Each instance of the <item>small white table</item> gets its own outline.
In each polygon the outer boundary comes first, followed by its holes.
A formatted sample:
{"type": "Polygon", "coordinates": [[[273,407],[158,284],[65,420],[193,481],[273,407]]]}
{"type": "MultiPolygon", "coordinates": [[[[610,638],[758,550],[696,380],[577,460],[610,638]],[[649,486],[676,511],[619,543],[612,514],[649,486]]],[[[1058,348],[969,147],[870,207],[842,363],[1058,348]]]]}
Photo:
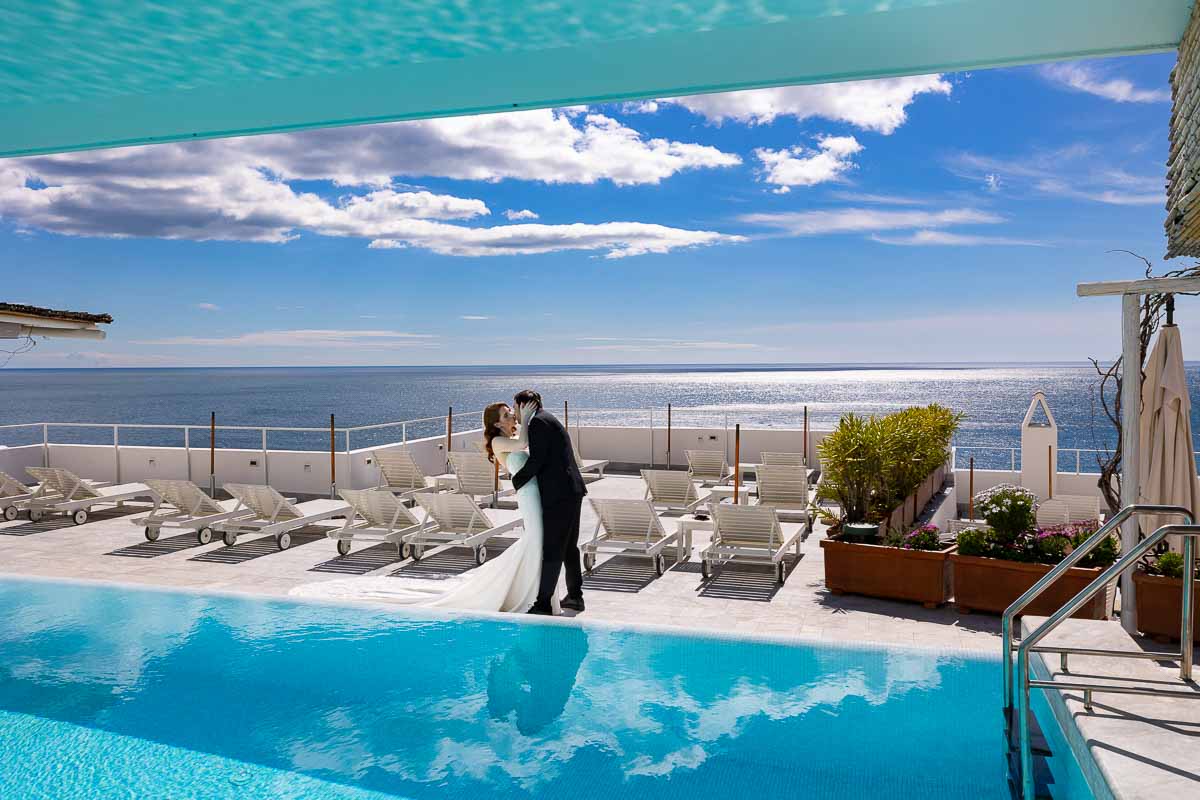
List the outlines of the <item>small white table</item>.
{"type": "Polygon", "coordinates": [[[693,547],[693,534],[695,530],[714,531],[712,520],[686,519],[681,519],[678,524],[677,530],[679,535],[683,541],[683,545],[686,555],[686,559],[680,559],[690,561],[693,547]]]}
{"type": "MultiPolygon", "coordinates": [[[[730,485],[719,486],[711,487],[709,497],[715,498],[719,501],[731,500],[734,496],[734,487],[730,485]]],[[[749,488],[744,485],[739,485],[737,495],[741,504],[748,504],[749,500],[749,488]]]]}

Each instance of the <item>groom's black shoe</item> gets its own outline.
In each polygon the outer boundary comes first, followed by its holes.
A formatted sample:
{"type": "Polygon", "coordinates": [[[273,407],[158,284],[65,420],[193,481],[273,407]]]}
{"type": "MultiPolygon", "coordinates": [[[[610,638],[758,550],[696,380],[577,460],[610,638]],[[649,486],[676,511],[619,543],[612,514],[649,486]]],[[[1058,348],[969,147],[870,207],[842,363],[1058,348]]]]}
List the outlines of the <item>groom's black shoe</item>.
{"type": "Polygon", "coordinates": [[[585,604],[582,596],[575,598],[567,596],[560,600],[560,606],[564,609],[572,610],[578,612],[583,612],[585,609],[585,604]]]}
{"type": "Polygon", "coordinates": [[[527,614],[553,616],[553,611],[549,605],[541,605],[536,603],[528,610],[527,614]]]}

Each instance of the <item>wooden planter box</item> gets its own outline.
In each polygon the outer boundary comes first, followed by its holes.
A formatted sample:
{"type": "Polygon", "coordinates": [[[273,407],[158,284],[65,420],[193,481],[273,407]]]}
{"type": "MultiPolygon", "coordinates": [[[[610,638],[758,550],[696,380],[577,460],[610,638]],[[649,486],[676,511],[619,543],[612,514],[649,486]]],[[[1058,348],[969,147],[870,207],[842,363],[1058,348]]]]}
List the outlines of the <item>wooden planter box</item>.
{"type": "MultiPolygon", "coordinates": [[[[955,604],[961,613],[976,611],[1002,613],[1029,588],[1052,569],[1052,565],[1028,563],[982,557],[964,556],[956,553],[951,556],[953,567],[953,583],[955,604]]],[[[1024,610],[1024,615],[1047,616],[1056,612],[1100,574],[1101,569],[1073,567],[1024,610]]],[[[1081,609],[1075,617],[1091,619],[1107,619],[1111,617],[1115,587],[1115,581],[1081,609]]]]}
{"type": "MultiPolygon", "coordinates": [[[[1178,641],[1180,637],[1182,602],[1182,579],[1149,575],[1136,570],[1134,576],[1138,631],[1159,641],[1178,641]]],[[[1194,584],[1193,603],[1193,614],[1200,613],[1200,581],[1194,584]]],[[[1193,616],[1197,621],[1193,638],[1200,643],[1200,616],[1193,616]]]]}
{"type": "Polygon", "coordinates": [[[836,538],[823,539],[820,543],[824,553],[826,587],[834,594],[851,593],[890,599],[922,602],[927,608],[934,608],[948,601],[950,586],[948,563],[954,546],[938,551],[922,551],[842,541],[836,538]]]}

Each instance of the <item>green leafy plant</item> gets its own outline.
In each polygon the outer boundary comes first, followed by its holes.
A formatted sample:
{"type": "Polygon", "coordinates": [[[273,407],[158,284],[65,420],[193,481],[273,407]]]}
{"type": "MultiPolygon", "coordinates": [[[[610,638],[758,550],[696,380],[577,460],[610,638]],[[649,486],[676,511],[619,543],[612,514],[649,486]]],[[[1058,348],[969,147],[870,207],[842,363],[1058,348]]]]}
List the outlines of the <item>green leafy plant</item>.
{"type": "Polygon", "coordinates": [[[819,449],[822,467],[822,478],[817,500],[835,501],[841,509],[840,523],[879,522],[920,485],[925,478],[945,461],[952,438],[963,416],[935,403],[924,407],[914,407],[880,417],[846,414],[839,421],[837,428],[822,440],[819,449]]]}
{"type": "Polygon", "coordinates": [[[1014,540],[1020,535],[1036,527],[1036,518],[1037,496],[1025,488],[1004,484],[976,494],[974,501],[976,511],[980,514],[997,536],[1014,540]]]}
{"type": "Polygon", "coordinates": [[[1168,551],[1143,561],[1143,569],[1149,574],[1181,579],[1183,572],[1183,558],[1181,554],[1172,551],[1168,551]]]}
{"type": "MultiPolygon", "coordinates": [[[[1057,564],[1094,534],[1100,528],[1097,520],[1048,527],[1041,530],[1027,530],[1014,535],[1002,534],[992,528],[969,529],[958,533],[958,554],[965,556],[985,557],[1029,563],[1057,564]]],[[[1078,563],[1079,567],[1104,568],[1115,562],[1119,554],[1119,540],[1111,534],[1078,563]]]]}

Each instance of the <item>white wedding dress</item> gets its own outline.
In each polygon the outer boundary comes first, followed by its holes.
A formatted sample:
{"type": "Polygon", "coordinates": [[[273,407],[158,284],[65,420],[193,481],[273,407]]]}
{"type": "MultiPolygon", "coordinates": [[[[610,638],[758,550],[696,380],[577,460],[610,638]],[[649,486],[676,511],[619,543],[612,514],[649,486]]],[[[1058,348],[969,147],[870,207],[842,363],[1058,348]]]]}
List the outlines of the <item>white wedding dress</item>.
{"type": "MultiPolygon", "coordinates": [[[[362,577],[304,584],[291,589],[289,595],[316,598],[378,601],[415,606],[490,612],[504,611],[523,612],[535,603],[540,583],[543,532],[540,496],[536,477],[517,490],[517,499],[524,530],[519,539],[500,554],[482,565],[459,576],[442,580],[379,576],[362,577]]],[[[526,462],[528,454],[524,449],[501,450],[525,446],[524,438],[504,439],[498,437],[493,441],[497,458],[504,458],[509,474],[515,474],[526,462]]],[[[557,591],[552,601],[557,612],[557,591]]]]}

